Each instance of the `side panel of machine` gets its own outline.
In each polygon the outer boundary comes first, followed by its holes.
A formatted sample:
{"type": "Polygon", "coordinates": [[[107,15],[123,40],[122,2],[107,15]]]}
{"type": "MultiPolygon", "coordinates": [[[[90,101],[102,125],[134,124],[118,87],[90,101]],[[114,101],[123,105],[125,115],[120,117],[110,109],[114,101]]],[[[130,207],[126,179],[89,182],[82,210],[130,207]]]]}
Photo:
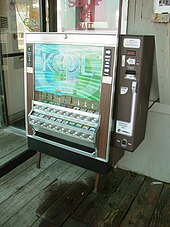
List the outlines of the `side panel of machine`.
{"type": "Polygon", "coordinates": [[[116,102],[115,115],[116,123],[115,138],[114,143],[116,147],[121,147],[125,149],[130,151],[134,151],[144,138],[146,125],[148,104],[152,71],[153,61],[154,41],[154,37],[150,36],[121,36],[120,39],[119,51],[118,66],[117,74],[116,95],[116,102]]]}
{"type": "Polygon", "coordinates": [[[33,72],[34,64],[34,45],[30,43],[27,43],[26,47],[25,60],[25,110],[26,128],[27,134],[32,135],[33,135],[33,131],[31,126],[30,125],[28,121],[28,115],[32,109],[32,101],[34,98],[34,85],[33,87],[34,81],[34,70],[33,72]]]}

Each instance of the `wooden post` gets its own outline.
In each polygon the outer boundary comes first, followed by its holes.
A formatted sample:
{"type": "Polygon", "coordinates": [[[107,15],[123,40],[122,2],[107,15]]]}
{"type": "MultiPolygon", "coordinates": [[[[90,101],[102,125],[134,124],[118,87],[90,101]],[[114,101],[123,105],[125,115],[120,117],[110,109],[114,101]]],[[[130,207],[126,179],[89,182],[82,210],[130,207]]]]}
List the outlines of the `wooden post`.
{"type": "Polygon", "coordinates": [[[41,159],[41,152],[37,152],[37,158],[38,156],[37,164],[37,168],[40,169],[41,165],[40,167],[41,159]]]}

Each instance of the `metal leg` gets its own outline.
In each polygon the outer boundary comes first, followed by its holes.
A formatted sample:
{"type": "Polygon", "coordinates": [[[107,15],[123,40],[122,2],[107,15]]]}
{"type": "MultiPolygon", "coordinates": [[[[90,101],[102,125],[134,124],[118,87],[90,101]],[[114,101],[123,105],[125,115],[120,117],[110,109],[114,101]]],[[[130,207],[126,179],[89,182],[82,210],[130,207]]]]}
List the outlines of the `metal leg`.
{"type": "Polygon", "coordinates": [[[38,156],[37,164],[37,168],[40,169],[41,157],[41,152],[37,152],[37,158],[38,156]]]}
{"type": "Polygon", "coordinates": [[[96,193],[98,192],[98,186],[100,178],[100,174],[97,173],[96,175],[94,187],[93,192],[96,193]]]}

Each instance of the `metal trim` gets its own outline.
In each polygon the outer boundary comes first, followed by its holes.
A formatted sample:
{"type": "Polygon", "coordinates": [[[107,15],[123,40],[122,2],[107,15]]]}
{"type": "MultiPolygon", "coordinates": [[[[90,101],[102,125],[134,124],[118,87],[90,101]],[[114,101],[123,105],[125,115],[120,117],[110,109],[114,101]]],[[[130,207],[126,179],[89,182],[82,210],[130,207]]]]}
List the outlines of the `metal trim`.
{"type": "Polygon", "coordinates": [[[88,157],[99,160],[100,161],[105,162],[105,163],[109,161],[104,159],[103,159],[96,156],[96,152],[95,154],[90,154],[79,149],[73,148],[69,146],[65,145],[55,142],[53,142],[53,141],[42,138],[35,135],[30,136],[30,135],[27,136],[30,138],[35,139],[39,141],[44,142],[48,144],[50,144],[54,146],[59,147],[66,150],[69,150],[69,152],[78,153],[76,154],[81,154],[88,157]]]}
{"type": "Polygon", "coordinates": [[[111,34],[93,34],[87,33],[83,34],[77,33],[52,33],[54,32],[46,33],[38,33],[34,32],[36,33],[25,33],[25,42],[28,43],[44,43],[63,44],[67,44],[86,45],[91,46],[89,45],[98,46],[106,46],[115,47],[117,44],[117,33],[111,34]]]}

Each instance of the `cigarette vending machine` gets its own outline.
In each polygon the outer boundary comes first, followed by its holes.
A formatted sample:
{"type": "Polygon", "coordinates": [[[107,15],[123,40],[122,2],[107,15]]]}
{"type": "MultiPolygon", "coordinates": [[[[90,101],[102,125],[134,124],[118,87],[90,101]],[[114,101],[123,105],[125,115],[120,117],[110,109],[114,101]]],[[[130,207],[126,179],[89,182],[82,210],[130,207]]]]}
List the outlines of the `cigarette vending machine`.
{"type": "Polygon", "coordinates": [[[121,35],[119,42],[119,52],[117,72],[117,76],[115,106],[115,132],[114,143],[115,147],[120,147],[125,149],[129,151],[134,151],[143,140],[145,135],[146,123],[147,117],[150,89],[152,70],[153,64],[154,42],[154,36],[147,36],[121,35]]]}
{"type": "Polygon", "coordinates": [[[28,139],[28,147],[41,153],[45,153],[102,174],[107,173],[119,158],[123,156],[125,149],[129,151],[134,151],[144,138],[145,133],[149,95],[152,71],[154,46],[154,36],[135,36],[125,35],[120,37],[119,44],[119,53],[116,73],[117,47],[118,39],[116,34],[93,34],[63,33],[28,33],[25,37],[25,80],[26,128],[28,139]]]}
{"type": "Polygon", "coordinates": [[[26,127],[29,148],[61,159],[94,171],[102,174],[106,173],[110,170],[116,151],[113,147],[113,112],[114,104],[115,76],[117,45],[117,34],[105,34],[51,33],[26,33],[25,38],[25,79],[26,127]]]}

